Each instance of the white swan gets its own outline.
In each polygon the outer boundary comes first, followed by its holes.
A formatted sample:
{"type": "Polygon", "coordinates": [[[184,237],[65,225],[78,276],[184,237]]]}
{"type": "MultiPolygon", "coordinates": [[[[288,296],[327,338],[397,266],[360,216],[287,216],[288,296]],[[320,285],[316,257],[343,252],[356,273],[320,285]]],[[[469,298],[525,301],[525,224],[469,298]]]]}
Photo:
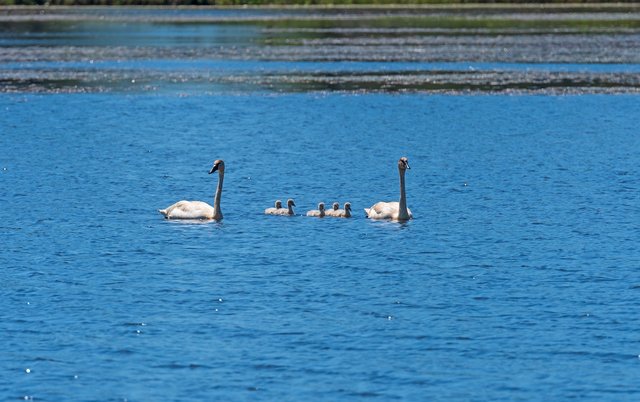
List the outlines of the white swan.
{"type": "Polygon", "coordinates": [[[293,216],[294,214],[293,206],[296,206],[294,200],[292,199],[288,199],[287,202],[287,208],[279,208],[271,214],[276,215],[293,216]]]}
{"type": "Polygon", "coordinates": [[[344,209],[339,209],[331,211],[326,212],[326,216],[345,218],[349,218],[352,216],[351,211],[351,203],[347,201],[344,205],[344,209]]]}
{"type": "Polygon", "coordinates": [[[281,200],[276,200],[275,203],[275,207],[265,209],[264,213],[267,214],[275,215],[277,211],[277,210],[282,208],[282,204],[281,200]]]}
{"type": "Polygon", "coordinates": [[[399,202],[378,202],[370,208],[364,210],[368,218],[375,219],[387,219],[401,221],[412,219],[412,212],[407,208],[405,186],[405,170],[410,169],[407,157],[401,157],[398,162],[398,167],[400,179],[400,198],[399,202]]]}
{"type": "Polygon", "coordinates": [[[306,216],[317,217],[324,217],[325,215],[325,204],[322,202],[321,201],[318,205],[318,210],[311,210],[307,212],[306,216]]]}
{"type": "Polygon", "coordinates": [[[182,200],[164,209],[157,210],[167,219],[209,219],[218,221],[222,220],[223,216],[220,207],[220,202],[224,177],[224,162],[221,160],[216,160],[208,174],[218,171],[219,176],[217,188],[214,199],[214,205],[213,207],[206,203],[201,201],[188,201],[182,200]]]}
{"type": "Polygon", "coordinates": [[[334,202],[332,205],[332,209],[330,210],[326,210],[325,213],[326,216],[337,216],[336,214],[339,209],[339,204],[338,202],[334,202]]]}

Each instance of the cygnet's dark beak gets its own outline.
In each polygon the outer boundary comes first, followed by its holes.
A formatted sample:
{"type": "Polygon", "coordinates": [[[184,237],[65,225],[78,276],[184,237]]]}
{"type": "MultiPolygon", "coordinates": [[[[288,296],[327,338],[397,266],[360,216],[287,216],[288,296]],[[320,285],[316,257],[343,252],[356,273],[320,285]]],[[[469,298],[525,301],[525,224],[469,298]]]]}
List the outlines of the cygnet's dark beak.
{"type": "Polygon", "coordinates": [[[405,162],[406,169],[411,169],[408,163],[409,162],[405,162]]]}
{"type": "Polygon", "coordinates": [[[213,166],[209,172],[209,174],[211,174],[217,171],[218,170],[218,166],[217,164],[213,166]]]}
{"type": "Polygon", "coordinates": [[[293,206],[296,206],[295,202],[293,200],[291,205],[293,206]]]}

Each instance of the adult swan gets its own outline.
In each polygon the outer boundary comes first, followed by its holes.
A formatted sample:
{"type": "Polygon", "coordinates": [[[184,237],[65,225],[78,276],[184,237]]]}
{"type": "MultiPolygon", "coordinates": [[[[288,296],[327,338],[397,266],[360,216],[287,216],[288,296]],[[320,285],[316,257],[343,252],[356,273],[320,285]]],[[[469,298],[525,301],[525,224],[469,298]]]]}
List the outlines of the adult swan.
{"type": "Polygon", "coordinates": [[[400,198],[399,202],[378,202],[371,207],[365,210],[368,218],[375,219],[386,219],[400,221],[405,221],[413,218],[411,211],[407,208],[405,186],[405,171],[410,168],[407,157],[401,157],[398,162],[398,167],[400,179],[400,198]]]}
{"type": "Polygon", "coordinates": [[[224,162],[221,160],[216,160],[208,174],[218,171],[219,178],[214,200],[214,206],[212,207],[207,203],[200,201],[188,201],[182,200],[164,209],[157,210],[167,219],[206,219],[220,221],[223,217],[220,207],[220,202],[224,177],[224,162]]]}

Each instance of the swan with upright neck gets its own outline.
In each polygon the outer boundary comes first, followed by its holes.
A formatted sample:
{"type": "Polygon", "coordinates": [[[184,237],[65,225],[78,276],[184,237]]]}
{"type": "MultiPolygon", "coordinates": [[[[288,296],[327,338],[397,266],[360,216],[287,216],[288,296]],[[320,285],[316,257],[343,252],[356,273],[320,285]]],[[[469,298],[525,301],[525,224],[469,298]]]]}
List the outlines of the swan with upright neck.
{"type": "Polygon", "coordinates": [[[410,168],[407,157],[401,157],[398,162],[398,167],[400,179],[400,198],[399,202],[378,202],[369,208],[365,208],[365,212],[368,218],[373,219],[385,219],[399,221],[404,221],[412,219],[412,213],[407,207],[405,185],[405,172],[410,168]]]}
{"type": "Polygon", "coordinates": [[[218,170],[218,183],[214,199],[214,203],[213,207],[205,202],[199,201],[190,201],[182,200],[164,209],[157,210],[167,219],[203,219],[221,221],[223,217],[220,207],[220,203],[224,177],[225,166],[223,160],[216,160],[209,172],[210,175],[218,170]]]}

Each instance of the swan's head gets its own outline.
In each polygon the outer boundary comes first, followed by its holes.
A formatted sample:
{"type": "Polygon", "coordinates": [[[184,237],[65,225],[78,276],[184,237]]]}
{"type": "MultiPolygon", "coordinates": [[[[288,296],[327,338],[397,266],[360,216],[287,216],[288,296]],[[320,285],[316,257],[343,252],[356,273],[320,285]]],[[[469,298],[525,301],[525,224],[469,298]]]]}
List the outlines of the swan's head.
{"type": "Polygon", "coordinates": [[[332,205],[333,210],[338,210],[339,208],[339,204],[338,202],[334,202],[332,205]]]}
{"type": "Polygon", "coordinates": [[[320,211],[324,211],[325,209],[325,204],[322,202],[321,201],[318,205],[318,210],[320,211]]]}
{"type": "Polygon", "coordinates": [[[296,205],[293,199],[288,199],[287,202],[287,206],[289,207],[296,206],[296,205]]]}
{"type": "Polygon", "coordinates": [[[350,202],[346,202],[344,205],[345,212],[346,211],[351,211],[351,204],[350,202]]]}
{"type": "Polygon", "coordinates": [[[405,157],[401,157],[398,162],[398,168],[401,170],[411,169],[408,163],[408,159],[405,157]]]}
{"type": "Polygon", "coordinates": [[[221,160],[215,160],[213,166],[209,172],[209,174],[211,174],[219,170],[221,172],[225,171],[224,170],[224,162],[221,160]]]}
{"type": "Polygon", "coordinates": [[[275,203],[275,208],[280,209],[278,208],[282,208],[282,201],[280,200],[276,200],[275,203]]]}

